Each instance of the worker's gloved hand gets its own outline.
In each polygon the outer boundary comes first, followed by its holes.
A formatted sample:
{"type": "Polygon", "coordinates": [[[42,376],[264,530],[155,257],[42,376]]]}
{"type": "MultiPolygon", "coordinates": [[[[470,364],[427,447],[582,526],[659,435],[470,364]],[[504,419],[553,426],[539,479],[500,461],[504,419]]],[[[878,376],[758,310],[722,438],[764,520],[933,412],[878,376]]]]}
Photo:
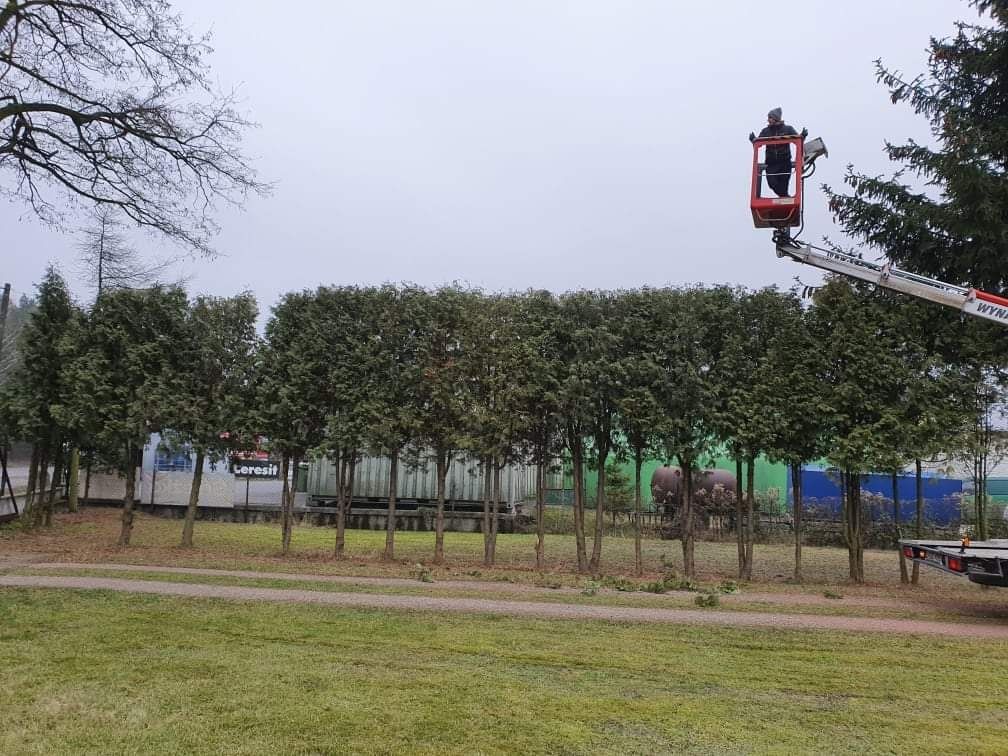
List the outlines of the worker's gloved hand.
{"type": "Polygon", "coordinates": [[[808,132],[807,128],[803,128],[800,135],[801,135],[802,139],[807,138],[809,132],[808,132]]]}
{"type": "Polygon", "coordinates": [[[756,137],[754,133],[752,132],[750,132],[749,136],[749,140],[750,142],[754,142],[756,139],[756,137]]]}

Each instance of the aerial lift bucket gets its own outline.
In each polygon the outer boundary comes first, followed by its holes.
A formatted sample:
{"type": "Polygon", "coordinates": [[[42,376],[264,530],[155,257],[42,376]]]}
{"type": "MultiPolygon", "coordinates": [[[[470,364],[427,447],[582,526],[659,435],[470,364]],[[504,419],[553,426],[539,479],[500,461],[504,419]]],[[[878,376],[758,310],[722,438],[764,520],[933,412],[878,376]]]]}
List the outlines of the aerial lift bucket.
{"type": "Polygon", "coordinates": [[[753,161],[750,205],[755,228],[783,228],[800,226],[802,215],[803,175],[806,164],[804,153],[804,138],[800,136],[757,138],[753,140],[753,161]],[[791,154],[790,166],[783,171],[772,163],[769,167],[773,172],[769,173],[766,158],[768,148],[779,148],[786,147],[791,154]],[[780,197],[771,187],[771,183],[778,184],[778,189],[786,188],[787,193],[780,197]],[[786,182],[782,181],[786,174],[786,182]]]}

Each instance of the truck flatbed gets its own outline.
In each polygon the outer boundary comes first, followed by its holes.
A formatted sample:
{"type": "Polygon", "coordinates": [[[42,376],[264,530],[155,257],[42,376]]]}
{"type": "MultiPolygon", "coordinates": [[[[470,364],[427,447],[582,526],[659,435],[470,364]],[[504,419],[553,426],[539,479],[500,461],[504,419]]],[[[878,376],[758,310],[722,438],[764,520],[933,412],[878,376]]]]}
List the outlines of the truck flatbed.
{"type": "Polygon", "coordinates": [[[1004,587],[1008,587],[1008,540],[967,541],[919,540],[902,539],[899,544],[906,558],[918,563],[964,577],[978,584],[1004,587]]]}

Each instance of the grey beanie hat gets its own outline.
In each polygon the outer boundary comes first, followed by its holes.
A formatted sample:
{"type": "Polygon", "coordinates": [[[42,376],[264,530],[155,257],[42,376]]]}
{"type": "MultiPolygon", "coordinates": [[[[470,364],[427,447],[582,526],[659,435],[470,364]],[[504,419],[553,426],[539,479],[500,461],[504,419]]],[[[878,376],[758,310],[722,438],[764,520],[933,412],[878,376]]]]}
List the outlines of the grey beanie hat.
{"type": "Polygon", "coordinates": [[[780,107],[776,107],[768,112],[768,118],[773,118],[777,120],[782,120],[782,110],[780,107]]]}

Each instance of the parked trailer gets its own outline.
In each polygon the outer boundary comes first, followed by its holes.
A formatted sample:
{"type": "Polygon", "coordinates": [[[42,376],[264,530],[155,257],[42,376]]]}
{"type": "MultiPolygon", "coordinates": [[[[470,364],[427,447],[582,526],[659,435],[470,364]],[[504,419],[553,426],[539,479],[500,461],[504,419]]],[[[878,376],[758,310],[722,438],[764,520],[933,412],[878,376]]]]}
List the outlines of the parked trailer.
{"type": "Polygon", "coordinates": [[[964,539],[960,541],[914,540],[901,540],[900,545],[906,558],[918,563],[956,575],[965,577],[972,582],[980,584],[1001,587],[1008,587],[1008,540],[971,541],[964,539]]]}

